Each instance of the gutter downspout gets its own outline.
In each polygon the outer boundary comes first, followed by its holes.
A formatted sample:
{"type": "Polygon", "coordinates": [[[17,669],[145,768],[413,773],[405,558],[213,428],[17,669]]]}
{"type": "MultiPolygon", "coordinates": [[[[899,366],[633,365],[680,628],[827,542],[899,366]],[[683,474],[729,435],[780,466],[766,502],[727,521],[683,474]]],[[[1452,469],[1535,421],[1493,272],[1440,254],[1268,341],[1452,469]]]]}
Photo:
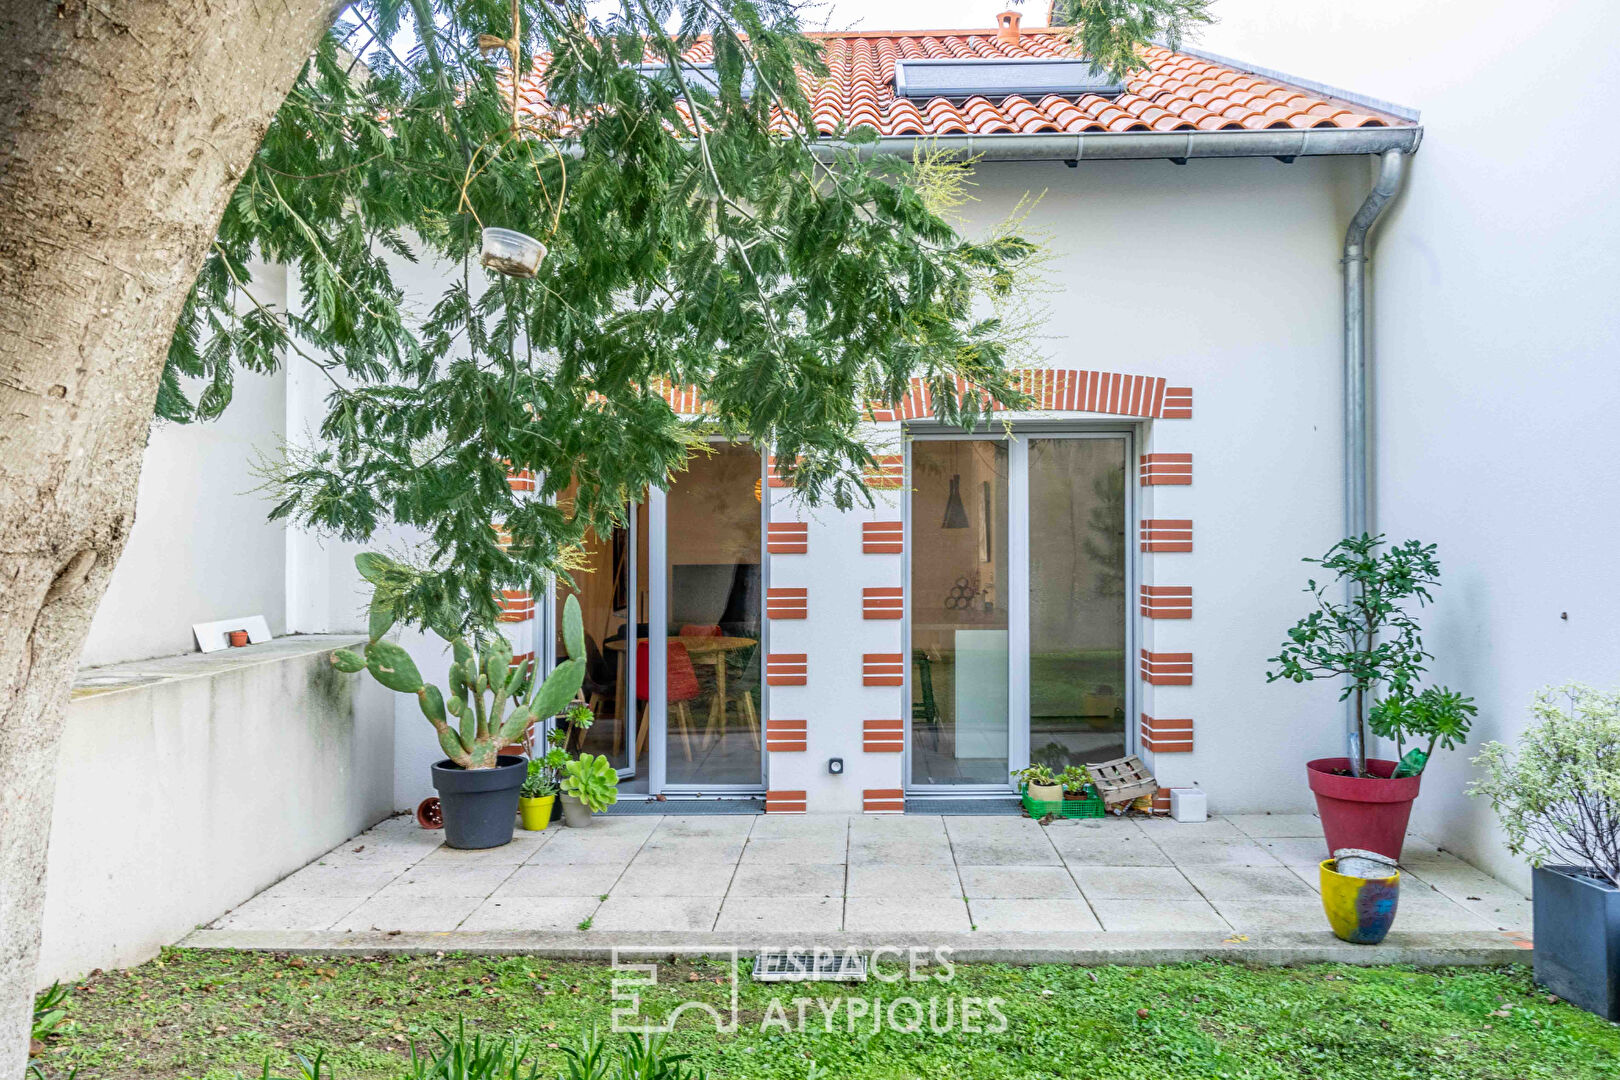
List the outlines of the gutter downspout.
{"type": "MultiPolygon", "coordinates": [[[[1368,407],[1367,399],[1366,280],[1368,234],[1398,190],[1405,175],[1406,153],[1393,149],[1383,152],[1377,180],[1347,227],[1342,259],[1344,269],[1343,306],[1344,422],[1344,536],[1357,538],[1370,530],[1368,407]]],[[[1357,709],[1357,694],[1346,698],[1347,749],[1352,773],[1358,775],[1365,733],[1357,709]]],[[[1349,585],[1349,598],[1354,599],[1356,586],[1349,585]]]]}

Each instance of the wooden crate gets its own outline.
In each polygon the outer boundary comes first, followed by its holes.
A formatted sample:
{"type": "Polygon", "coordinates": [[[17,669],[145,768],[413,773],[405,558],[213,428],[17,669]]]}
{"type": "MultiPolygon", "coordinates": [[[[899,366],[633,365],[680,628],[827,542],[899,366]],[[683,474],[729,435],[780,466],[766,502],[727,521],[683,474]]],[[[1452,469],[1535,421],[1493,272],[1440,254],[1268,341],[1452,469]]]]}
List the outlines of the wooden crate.
{"type": "Polygon", "coordinates": [[[1086,768],[1105,804],[1110,805],[1129,803],[1142,796],[1152,796],[1158,789],[1158,782],[1135,754],[1123,758],[1098,764],[1087,764],[1086,768]]]}

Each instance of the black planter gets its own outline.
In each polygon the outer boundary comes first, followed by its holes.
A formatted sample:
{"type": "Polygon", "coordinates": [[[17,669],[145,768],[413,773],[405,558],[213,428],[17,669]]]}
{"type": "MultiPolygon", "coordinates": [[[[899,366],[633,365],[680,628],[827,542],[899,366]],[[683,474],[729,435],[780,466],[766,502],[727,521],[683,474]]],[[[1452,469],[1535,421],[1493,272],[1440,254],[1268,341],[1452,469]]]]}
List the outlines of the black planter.
{"type": "Polygon", "coordinates": [[[1573,867],[1549,865],[1534,869],[1533,892],[1534,973],[1536,981],[1560,997],[1609,1021],[1620,1021],[1620,890],[1573,867]]]}
{"type": "Polygon", "coordinates": [[[431,769],[433,786],[439,792],[446,843],[450,848],[477,849],[496,847],[509,843],[513,836],[521,786],[528,772],[524,757],[500,755],[496,769],[464,770],[447,759],[434,764],[431,769]]]}

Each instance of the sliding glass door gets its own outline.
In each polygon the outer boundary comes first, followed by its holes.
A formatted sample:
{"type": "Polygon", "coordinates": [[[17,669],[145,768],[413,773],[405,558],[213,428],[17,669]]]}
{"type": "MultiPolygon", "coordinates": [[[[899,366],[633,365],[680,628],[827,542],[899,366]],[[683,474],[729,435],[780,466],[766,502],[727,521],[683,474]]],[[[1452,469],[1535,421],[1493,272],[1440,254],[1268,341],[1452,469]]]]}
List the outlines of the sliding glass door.
{"type": "Polygon", "coordinates": [[[1128,683],[1126,679],[1129,491],[1125,481],[1130,448],[1127,433],[1029,433],[1005,437],[919,435],[909,444],[908,579],[909,696],[908,787],[919,790],[1007,790],[1010,771],[1034,760],[1058,768],[1121,757],[1127,745],[1128,683]]]}
{"type": "Polygon", "coordinates": [[[763,607],[764,593],[762,461],[752,445],[717,443],[693,458],[666,491],[651,490],[644,501],[627,506],[626,523],[605,535],[588,532],[582,545],[583,566],[553,589],[551,658],[569,658],[560,636],[562,606],[570,593],[579,599],[585,624],[586,674],[583,692],[597,719],[590,729],[571,732],[568,749],[605,755],[620,773],[623,794],[756,792],[763,789],[763,607]]]}
{"type": "Polygon", "coordinates": [[[1126,447],[1124,438],[1029,438],[1028,443],[1028,711],[1030,760],[1056,769],[1116,759],[1126,753],[1126,447]]]}
{"type": "MultiPolygon", "coordinates": [[[[570,594],[578,599],[583,617],[586,670],[582,692],[596,719],[591,727],[570,733],[569,750],[604,755],[618,771],[627,791],[646,790],[645,746],[647,733],[638,700],[645,701],[645,678],[628,661],[632,642],[644,636],[648,581],[645,501],[627,505],[624,523],[603,534],[588,530],[581,545],[582,565],[571,574],[572,581],[556,583],[552,619],[554,660],[570,659],[561,635],[563,605],[570,594]]],[[[572,499],[567,492],[559,501],[572,499]]]]}
{"type": "Polygon", "coordinates": [[[667,556],[661,577],[664,642],[664,789],[706,792],[757,790],[763,785],[762,725],[763,655],[762,461],[749,443],[716,443],[692,458],[664,496],[667,556]]]}
{"type": "Polygon", "coordinates": [[[908,588],[912,663],[911,785],[918,786],[957,785],[1006,785],[1009,766],[1009,630],[1007,529],[1009,485],[1009,447],[1006,439],[915,440],[911,454],[911,556],[908,588]]]}

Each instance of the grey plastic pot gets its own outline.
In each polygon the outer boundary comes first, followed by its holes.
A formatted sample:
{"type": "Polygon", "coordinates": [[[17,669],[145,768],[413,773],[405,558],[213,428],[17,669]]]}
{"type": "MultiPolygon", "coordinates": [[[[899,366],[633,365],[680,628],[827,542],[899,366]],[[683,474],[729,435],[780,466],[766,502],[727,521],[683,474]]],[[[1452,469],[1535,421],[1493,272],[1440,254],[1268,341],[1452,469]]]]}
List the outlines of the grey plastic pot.
{"type": "Polygon", "coordinates": [[[446,758],[431,766],[432,784],[439,793],[446,846],[461,849],[478,849],[496,847],[509,843],[513,836],[521,786],[527,774],[526,760],[518,756],[500,755],[496,769],[465,770],[446,758]]]}
{"type": "Polygon", "coordinates": [[[1534,974],[1536,981],[1560,997],[1609,1021],[1620,1021],[1620,889],[1575,867],[1546,865],[1533,870],[1533,899],[1534,974]]]}
{"type": "Polygon", "coordinates": [[[588,827],[591,822],[592,812],[585,804],[576,798],[565,793],[560,793],[559,798],[564,822],[566,826],[576,828],[588,827]]]}

